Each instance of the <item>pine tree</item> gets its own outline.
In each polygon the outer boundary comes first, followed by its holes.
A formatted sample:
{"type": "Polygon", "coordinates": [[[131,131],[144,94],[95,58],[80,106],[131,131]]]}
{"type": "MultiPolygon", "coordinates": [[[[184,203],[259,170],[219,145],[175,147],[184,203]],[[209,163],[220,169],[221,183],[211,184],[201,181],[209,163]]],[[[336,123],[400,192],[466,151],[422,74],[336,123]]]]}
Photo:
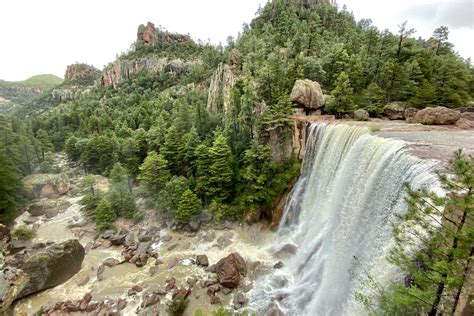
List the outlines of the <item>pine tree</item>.
{"type": "Polygon", "coordinates": [[[68,138],[65,144],[65,151],[70,161],[78,161],[80,157],[81,153],[77,147],[76,145],[78,141],[79,141],[77,137],[73,136],[72,136],[68,138]]]}
{"type": "Polygon", "coordinates": [[[206,201],[210,194],[210,169],[211,161],[209,153],[209,148],[205,144],[201,144],[196,147],[195,153],[196,159],[194,163],[194,167],[196,170],[196,191],[198,195],[206,201]]]}
{"type": "Polygon", "coordinates": [[[54,152],[54,147],[47,132],[45,130],[41,129],[37,131],[36,139],[38,139],[41,156],[41,160],[45,160],[45,154],[48,152],[54,152]]]}
{"type": "Polygon", "coordinates": [[[139,178],[146,186],[151,194],[157,194],[162,189],[163,189],[166,183],[170,178],[170,172],[168,166],[168,162],[162,155],[152,151],[148,155],[140,167],[140,173],[139,178]]]}
{"type": "Polygon", "coordinates": [[[335,113],[339,118],[346,114],[353,112],[355,108],[353,98],[353,90],[348,76],[343,70],[337,79],[335,83],[335,87],[331,93],[333,98],[330,102],[326,107],[325,110],[329,112],[335,113]]]}
{"type": "Polygon", "coordinates": [[[95,220],[97,227],[99,231],[103,231],[113,227],[113,224],[116,218],[116,215],[112,208],[112,204],[106,198],[102,198],[99,202],[96,208],[95,213],[95,220]]]}
{"type": "Polygon", "coordinates": [[[182,164],[183,156],[182,158],[183,151],[183,147],[184,147],[182,143],[181,138],[178,133],[177,129],[173,124],[167,131],[165,137],[165,141],[160,150],[160,153],[168,162],[171,173],[177,175],[182,171],[182,164]]]}
{"type": "Polygon", "coordinates": [[[6,223],[11,221],[14,219],[16,212],[16,208],[21,196],[21,188],[22,188],[20,179],[21,179],[19,171],[16,169],[11,160],[5,153],[3,149],[0,149],[0,222],[6,223]]]}
{"type": "Polygon", "coordinates": [[[474,161],[473,157],[468,158],[458,150],[451,162],[447,173],[439,176],[443,189],[447,192],[445,196],[440,196],[426,190],[416,191],[408,186],[407,193],[408,212],[400,216],[393,229],[395,244],[388,258],[389,262],[399,267],[406,276],[403,281],[394,281],[386,291],[375,282],[371,282],[377,293],[378,303],[372,302],[359,293],[362,301],[368,306],[379,305],[383,315],[450,315],[454,314],[460,298],[461,292],[465,286],[474,254],[474,231],[472,224],[474,217],[474,161]]]}
{"type": "Polygon", "coordinates": [[[212,146],[209,150],[209,159],[211,163],[209,170],[209,192],[212,197],[220,201],[226,201],[230,196],[232,189],[233,174],[232,167],[232,154],[226,138],[222,133],[218,133],[214,141],[212,146]]]}
{"type": "Polygon", "coordinates": [[[201,201],[191,190],[187,189],[187,190],[183,192],[178,208],[174,213],[174,217],[178,222],[183,224],[188,223],[194,216],[198,214],[201,207],[201,201]]]}
{"type": "Polygon", "coordinates": [[[120,163],[115,163],[110,173],[110,177],[112,181],[110,189],[108,194],[108,198],[111,203],[113,208],[118,215],[127,217],[131,217],[135,214],[136,208],[131,188],[131,185],[128,172],[120,163]]]}

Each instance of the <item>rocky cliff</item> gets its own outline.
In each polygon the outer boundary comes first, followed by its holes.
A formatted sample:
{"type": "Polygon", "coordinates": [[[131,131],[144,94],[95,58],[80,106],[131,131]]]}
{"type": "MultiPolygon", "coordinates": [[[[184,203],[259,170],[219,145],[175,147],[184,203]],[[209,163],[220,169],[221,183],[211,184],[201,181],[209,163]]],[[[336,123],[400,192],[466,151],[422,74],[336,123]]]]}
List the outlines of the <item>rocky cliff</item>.
{"type": "Polygon", "coordinates": [[[121,81],[130,79],[134,74],[145,73],[153,74],[158,76],[162,73],[169,73],[184,74],[190,70],[192,66],[200,63],[200,61],[183,61],[180,59],[175,59],[171,60],[167,58],[143,58],[135,60],[118,60],[106,67],[103,72],[99,83],[103,86],[112,86],[115,90],[121,81]]]}
{"type": "Polygon", "coordinates": [[[100,70],[91,65],[80,63],[75,63],[77,64],[68,65],[64,76],[65,84],[74,84],[74,83],[82,85],[93,85],[100,75],[100,70]]]}
{"type": "Polygon", "coordinates": [[[230,106],[231,89],[232,89],[235,83],[235,77],[229,65],[220,63],[213,75],[209,89],[208,96],[208,100],[207,107],[208,111],[212,112],[216,112],[222,109],[226,112],[229,110],[230,106]]]}
{"type": "Polygon", "coordinates": [[[136,45],[137,47],[142,46],[154,46],[159,43],[163,43],[167,44],[172,43],[180,43],[192,41],[189,35],[185,35],[167,32],[155,27],[153,23],[148,22],[146,26],[142,24],[138,27],[136,45]]]}

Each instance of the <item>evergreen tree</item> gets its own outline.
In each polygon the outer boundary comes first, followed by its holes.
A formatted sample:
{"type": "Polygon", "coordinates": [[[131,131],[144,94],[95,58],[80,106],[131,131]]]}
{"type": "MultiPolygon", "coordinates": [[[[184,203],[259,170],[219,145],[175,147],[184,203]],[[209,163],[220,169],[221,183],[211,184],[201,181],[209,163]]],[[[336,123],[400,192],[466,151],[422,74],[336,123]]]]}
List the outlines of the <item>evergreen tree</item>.
{"type": "Polygon", "coordinates": [[[209,192],[212,197],[220,201],[225,201],[229,198],[232,191],[233,172],[232,169],[232,154],[226,138],[222,133],[217,133],[212,146],[209,150],[209,159],[211,163],[209,170],[209,192]]]}
{"type": "Polygon", "coordinates": [[[170,178],[170,172],[168,166],[168,162],[162,155],[152,151],[148,155],[140,167],[140,173],[139,178],[146,186],[148,190],[151,194],[157,194],[162,189],[163,189],[166,183],[170,178]]]}
{"type": "Polygon", "coordinates": [[[113,224],[116,218],[116,215],[112,208],[112,204],[106,198],[102,198],[97,205],[95,212],[95,220],[97,227],[99,231],[103,231],[109,229],[113,227],[113,224]]]}
{"type": "Polygon", "coordinates": [[[337,79],[335,83],[335,87],[331,93],[333,98],[327,106],[326,104],[325,110],[329,112],[336,113],[337,117],[341,117],[345,114],[350,113],[354,111],[355,107],[353,99],[353,90],[348,76],[343,70],[337,79]]]}
{"type": "Polygon", "coordinates": [[[20,174],[16,168],[13,164],[10,158],[7,156],[2,148],[0,151],[0,222],[5,223],[9,222],[13,220],[16,214],[17,206],[21,196],[21,187],[20,174]]]}
{"type": "Polygon", "coordinates": [[[131,188],[131,185],[128,172],[120,163],[116,163],[113,167],[110,174],[111,182],[111,187],[108,194],[108,199],[111,203],[113,208],[117,215],[131,218],[135,214],[136,210],[134,199],[131,188]]]}
{"type": "Polygon", "coordinates": [[[194,216],[198,214],[201,207],[201,201],[191,190],[187,189],[187,190],[183,192],[178,208],[174,214],[174,218],[180,223],[184,224],[189,222],[194,216]]]}
{"type": "MultiPolygon", "coordinates": [[[[447,193],[444,197],[425,190],[416,191],[408,186],[408,211],[400,217],[394,226],[395,245],[388,258],[389,262],[399,267],[406,276],[405,280],[393,282],[387,290],[374,282],[369,283],[376,289],[376,295],[381,310],[384,315],[451,315],[455,313],[460,297],[461,292],[466,283],[467,278],[474,254],[474,231],[471,224],[474,217],[474,161],[472,157],[468,158],[458,150],[451,162],[448,170],[449,174],[440,174],[440,181],[447,193]]],[[[368,306],[374,308],[373,304],[377,304],[359,293],[359,297],[368,306]]]]}
{"type": "Polygon", "coordinates": [[[195,153],[196,159],[195,163],[196,175],[197,176],[196,181],[196,192],[206,201],[210,194],[210,169],[211,161],[209,153],[209,148],[205,144],[201,144],[196,147],[195,153]]]}
{"type": "Polygon", "coordinates": [[[165,142],[161,148],[160,153],[168,162],[171,173],[176,175],[179,174],[182,169],[182,165],[183,157],[182,158],[183,150],[183,145],[178,133],[176,126],[172,125],[167,131],[165,138],[165,142]]]}
{"type": "Polygon", "coordinates": [[[39,144],[39,148],[41,155],[42,162],[45,158],[45,154],[48,152],[54,152],[54,147],[47,132],[45,130],[41,129],[37,131],[37,133],[36,138],[39,144]]]}
{"type": "Polygon", "coordinates": [[[72,136],[68,138],[65,144],[65,151],[70,161],[78,161],[80,157],[81,153],[77,147],[76,146],[77,142],[79,141],[77,137],[73,136],[72,136]]]}

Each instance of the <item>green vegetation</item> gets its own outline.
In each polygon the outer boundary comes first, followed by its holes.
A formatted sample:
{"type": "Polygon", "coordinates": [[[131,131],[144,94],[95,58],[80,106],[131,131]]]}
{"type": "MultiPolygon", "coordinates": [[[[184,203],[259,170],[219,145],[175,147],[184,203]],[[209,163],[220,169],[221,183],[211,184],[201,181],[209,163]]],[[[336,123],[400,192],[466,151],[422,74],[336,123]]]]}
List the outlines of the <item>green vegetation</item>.
{"type": "Polygon", "coordinates": [[[187,190],[183,192],[178,208],[175,212],[173,217],[176,218],[179,223],[189,223],[193,216],[197,215],[201,207],[201,201],[191,190],[187,189],[187,190]]]}
{"type": "Polygon", "coordinates": [[[116,218],[116,215],[113,209],[112,210],[112,205],[110,201],[106,198],[102,198],[98,203],[95,210],[95,220],[97,227],[99,231],[103,231],[109,229],[113,227],[113,224],[116,218]]]}
{"type": "Polygon", "coordinates": [[[367,295],[357,294],[358,299],[377,314],[388,315],[450,315],[454,313],[467,278],[469,269],[474,253],[474,231],[472,226],[474,198],[474,158],[463,155],[459,150],[455,155],[446,174],[440,174],[439,179],[447,193],[444,197],[425,190],[416,191],[407,186],[408,197],[407,202],[409,206],[407,213],[400,216],[393,229],[395,240],[395,244],[388,258],[389,262],[397,266],[406,275],[405,279],[392,282],[386,290],[369,276],[368,289],[372,290],[373,295],[367,295]]]}
{"type": "Polygon", "coordinates": [[[30,240],[34,238],[36,234],[34,230],[29,228],[28,227],[23,225],[19,227],[12,232],[12,235],[13,237],[18,239],[19,240],[24,240],[22,241],[30,240]]]}
{"type": "Polygon", "coordinates": [[[188,304],[188,300],[186,299],[174,299],[168,307],[168,311],[169,315],[174,316],[179,316],[183,315],[186,308],[188,304]]]}
{"type": "MultiPolygon", "coordinates": [[[[298,164],[285,149],[291,141],[292,122],[289,116],[293,113],[290,94],[296,79],[311,79],[320,83],[324,93],[332,95],[323,110],[341,117],[360,108],[367,110],[371,116],[379,116],[387,102],[401,101],[418,108],[433,105],[456,107],[465,105],[473,96],[473,67],[455,53],[448,41],[449,30],[445,27],[437,28],[429,40],[412,38],[415,33],[407,23],[401,23],[398,34],[378,30],[369,20],[356,21],[349,11],[328,4],[306,5],[290,0],[273,0],[260,9],[255,20],[245,26],[237,39],[229,38],[226,47],[194,42],[188,37],[161,30],[154,46],[138,45],[119,57],[119,61],[165,58],[190,62],[189,68],[181,69],[182,62],[177,62],[171,69],[157,73],[137,72],[114,87],[98,85],[78,97],[62,100],[48,92],[26,104],[27,111],[19,111],[17,117],[30,112],[27,120],[0,120],[0,128],[7,131],[4,148],[13,166],[18,166],[18,177],[32,173],[38,165],[43,170],[50,170],[49,151],[65,151],[71,163],[82,168],[86,173],[112,176],[117,165],[125,178],[112,184],[111,191],[106,197],[116,215],[138,219],[131,187],[137,183],[149,202],[165,216],[185,222],[178,211],[182,195],[189,190],[200,199],[201,208],[212,211],[216,219],[242,219],[247,212],[271,213],[273,203],[298,173],[298,164]],[[228,96],[222,94],[222,83],[217,83],[216,108],[207,108],[211,78],[222,62],[235,79],[228,96]]],[[[95,218],[95,208],[103,196],[89,192],[83,200],[88,214],[95,218]]],[[[98,72],[86,65],[74,65],[86,69],[88,84],[96,78],[98,72]]],[[[12,189],[8,201],[17,201],[18,189],[12,189]]]]}

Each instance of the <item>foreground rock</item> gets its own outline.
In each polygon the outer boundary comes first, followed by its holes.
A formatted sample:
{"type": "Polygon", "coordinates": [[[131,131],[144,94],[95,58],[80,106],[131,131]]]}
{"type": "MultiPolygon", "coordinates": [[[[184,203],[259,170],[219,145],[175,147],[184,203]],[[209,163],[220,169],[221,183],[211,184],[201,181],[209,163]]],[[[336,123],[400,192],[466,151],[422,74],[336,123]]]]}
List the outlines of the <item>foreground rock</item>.
{"type": "Polygon", "coordinates": [[[291,101],[296,104],[303,107],[307,110],[317,110],[323,107],[324,103],[324,96],[321,89],[319,83],[306,79],[304,80],[296,80],[290,96],[291,101]]]}
{"type": "Polygon", "coordinates": [[[2,292],[6,299],[2,301],[2,309],[7,309],[9,304],[15,300],[40,291],[51,288],[63,283],[77,273],[81,268],[85,253],[84,249],[80,243],[76,240],[71,240],[58,244],[45,245],[37,244],[32,249],[16,255],[11,259],[6,261],[6,266],[0,273],[5,280],[11,280],[8,282],[2,282],[2,292]]]}
{"type": "Polygon", "coordinates": [[[34,199],[48,198],[49,199],[53,198],[57,198],[62,195],[66,194],[69,190],[70,184],[68,177],[64,174],[35,174],[26,177],[23,181],[26,192],[29,198],[34,199]]]}
{"type": "Polygon", "coordinates": [[[13,268],[6,268],[0,271],[0,314],[6,311],[13,302],[18,296],[19,293],[25,288],[28,283],[28,278],[26,274],[22,270],[13,268]]]}
{"type": "Polygon", "coordinates": [[[243,258],[237,253],[233,253],[228,256],[218,261],[215,267],[215,270],[217,274],[219,283],[223,286],[229,288],[234,288],[238,287],[240,280],[240,276],[246,276],[247,272],[246,264],[243,258]]]}
{"type": "Polygon", "coordinates": [[[451,125],[455,124],[461,117],[461,113],[457,111],[446,108],[446,107],[439,106],[434,108],[432,107],[428,107],[417,112],[413,120],[414,122],[419,123],[430,125],[451,125]]]}
{"type": "Polygon", "coordinates": [[[384,115],[391,120],[401,120],[405,119],[405,104],[401,102],[393,102],[386,105],[385,106],[383,110],[384,111],[384,115]]]}

